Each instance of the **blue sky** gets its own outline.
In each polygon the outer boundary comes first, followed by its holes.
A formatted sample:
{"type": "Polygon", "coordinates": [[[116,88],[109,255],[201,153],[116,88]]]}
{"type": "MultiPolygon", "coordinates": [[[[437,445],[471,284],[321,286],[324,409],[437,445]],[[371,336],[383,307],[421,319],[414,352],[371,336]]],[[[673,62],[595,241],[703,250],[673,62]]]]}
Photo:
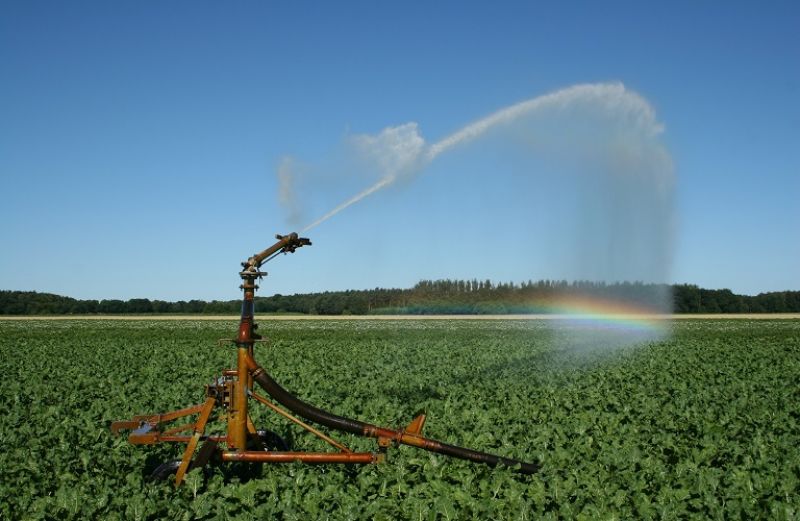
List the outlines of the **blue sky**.
{"type": "MultiPolygon", "coordinates": [[[[431,143],[500,108],[574,84],[618,81],[650,101],[665,129],[660,138],[675,164],[675,231],[668,280],[749,293],[800,288],[800,37],[800,5],[795,2],[602,2],[417,3],[189,2],[5,2],[0,17],[0,238],[0,288],[51,292],[82,298],[236,299],[238,263],[288,229],[285,209],[278,204],[276,170],[287,154],[331,176],[308,200],[339,203],[334,194],[371,185],[368,173],[343,173],[342,146],[354,134],[376,134],[386,127],[415,122],[431,143]]],[[[268,265],[261,294],[412,285],[421,278],[460,277],[505,280],[571,277],[551,258],[579,253],[562,244],[574,231],[566,217],[571,189],[559,180],[515,186],[503,169],[509,160],[495,149],[475,147],[421,171],[414,180],[375,194],[311,231],[314,247],[268,265]],[[513,186],[505,196],[482,184],[488,178],[493,186],[513,186]]]]}

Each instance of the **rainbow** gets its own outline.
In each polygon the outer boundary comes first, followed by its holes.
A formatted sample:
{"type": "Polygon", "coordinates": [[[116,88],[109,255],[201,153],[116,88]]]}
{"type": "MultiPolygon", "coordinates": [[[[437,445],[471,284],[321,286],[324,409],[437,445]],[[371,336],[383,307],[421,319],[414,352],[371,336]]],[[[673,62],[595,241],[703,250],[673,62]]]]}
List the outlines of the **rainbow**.
{"type": "Polygon", "coordinates": [[[665,318],[669,316],[662,310],[657,308],[609,298],[584,295],[569,295],[556,297],[546,302],[537,302],[536,307],[547,313],[554,314],[553,318],[562,319],[578,327],[613,329],[629,331],[654,332],[663,332],[669,323],[665,318]]]}

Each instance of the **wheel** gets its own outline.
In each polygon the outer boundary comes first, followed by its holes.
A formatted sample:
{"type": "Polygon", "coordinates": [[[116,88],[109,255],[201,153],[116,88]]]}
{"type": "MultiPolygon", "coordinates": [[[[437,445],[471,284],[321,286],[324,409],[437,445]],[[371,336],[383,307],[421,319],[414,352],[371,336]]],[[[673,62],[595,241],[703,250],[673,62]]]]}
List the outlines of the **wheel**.
{"type": "Polygon", "coordinates": [[[170,479],[171,477],[175,475],[181,463],[181,459],[176,459],[165,462],[161,464],[152,471],[149,477],[150,481],[162,481],[170,479]]]}
{"type": "Polygon", "coordinates": [[[289,444],[280,436],[275,432],[268,430],[258,430],[256,431],[261,443],[264,447],[264,450],[273,451],[286,452],[290,450],[289,444]]]}

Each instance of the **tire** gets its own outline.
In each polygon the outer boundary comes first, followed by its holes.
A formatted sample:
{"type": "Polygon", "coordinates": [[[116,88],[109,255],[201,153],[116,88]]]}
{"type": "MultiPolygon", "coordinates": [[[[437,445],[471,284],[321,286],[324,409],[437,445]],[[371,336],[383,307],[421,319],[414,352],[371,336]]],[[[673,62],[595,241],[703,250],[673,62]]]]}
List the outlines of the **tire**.
{"type": "Polygon", "coordinates": [[[153,470],[149,477],[150,481],[164,481],[169,479],[175,475],[182,461],[178,459],[176,460],[171,460],[163,463],[153,470]]]}
{"type": "Polygon", "coordinates": [[[280,436],[275,432],[268,430],[256,430],[260,440],[263,445],[265,450],[270,451],[286,452],[290,450],[289,444],[280,436]]]}

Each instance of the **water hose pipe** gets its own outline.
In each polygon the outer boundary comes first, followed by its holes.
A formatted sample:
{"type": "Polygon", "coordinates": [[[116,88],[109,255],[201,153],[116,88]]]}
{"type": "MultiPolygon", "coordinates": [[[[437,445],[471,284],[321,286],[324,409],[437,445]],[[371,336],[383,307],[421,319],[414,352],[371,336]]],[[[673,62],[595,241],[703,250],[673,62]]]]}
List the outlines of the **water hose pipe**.
{"type": "Polygon", "coordinates": [[[511,467],[523,474],[534,474],[540,469],[537,463],[528,463],[457,446],[446,444],[408,431],[385,428],[333,414],[304,402],[278,384],[255,360],[252,356],[248,355],[246,362],[254,381],[280,404],[301,417],[333,429],[367,437],[391,439],[399,444],[408,445],[449,456],[486,464],[492,467],[499,465],[511,467]]]}

